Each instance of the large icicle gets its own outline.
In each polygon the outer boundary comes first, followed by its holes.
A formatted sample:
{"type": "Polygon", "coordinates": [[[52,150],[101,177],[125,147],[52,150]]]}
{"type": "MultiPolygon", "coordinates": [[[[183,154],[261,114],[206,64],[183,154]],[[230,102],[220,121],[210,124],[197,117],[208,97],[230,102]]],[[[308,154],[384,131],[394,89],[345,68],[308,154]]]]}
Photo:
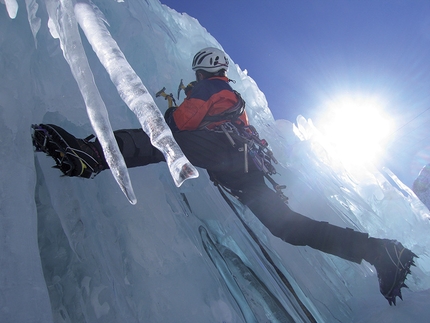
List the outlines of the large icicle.
{"type": "Polygon", "coordinates": [[[175,141],[170,129],[165,122],[163,116],[143,83],[129,64],[116,42],[111,36],[105,25],[103,20],[98,17],[94,10],[93,6],[85,2],[80,2],[75,5],[75,14],[80,25],[88,40],[99,59],[109,74],[112,81],[115,85],[121,97],[138,118],[143,129],[149,136],[153,145],[163,153],[175,183],[179,187],[187,178],[194,178],[198,176],[198,172],[185,156],[175,141]]]}
{"type": "Polygon", "coordinates": [[[19,8],[18,4],[16,0],[4,0],[4,3],[6,7],[6,9],[10,18],[15,19],[19,8]]]}
{"type": "Polygon", "coordinates": [[[87,107],[87,112],[93,128],[101,144],[108,164],[117,182],[131,204],[136,204],[137,201],[133,190],[126,165],[113,134],[105,104],[104,104],[97,87],[84,50],[79,33],[78,26],[74,14],[72,1],[66,0],[60,0],[60,2],[52,1],[47,6],[51,19],[55,22],[63,51],[65,57],[69,65],[76,80],[87,107]]]}

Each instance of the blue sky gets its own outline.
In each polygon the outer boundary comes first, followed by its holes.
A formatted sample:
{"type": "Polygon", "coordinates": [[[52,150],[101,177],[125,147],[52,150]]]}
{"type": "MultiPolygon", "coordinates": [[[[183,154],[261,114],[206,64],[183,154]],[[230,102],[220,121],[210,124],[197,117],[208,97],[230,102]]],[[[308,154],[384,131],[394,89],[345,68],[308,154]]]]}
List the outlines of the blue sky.
{"type": "Polygon", "coordinates": [[[326,102],[346,93],[382,97],[386,103],[384,110],[394,121],[395,126],[392,131],[392,141],[389,145],[391,154],[387,159],[404,161],[405,173],[414,174],[422,163],[430,162],[429,147],[424,147],[430,138],[427,127],[430,116],[430,55],[430,1],[359,0],[355,1],[326,0],[268,1],[223,0],[212,2],[169,0],[160,1],[179,12],[185,12],[196,19],[217,39],[233,60],[253,78],[265,94],[275,119],[287,119],[293,122],[298,114],[311,118],[318,124],[319,117],[324,114],[326,102]]]}

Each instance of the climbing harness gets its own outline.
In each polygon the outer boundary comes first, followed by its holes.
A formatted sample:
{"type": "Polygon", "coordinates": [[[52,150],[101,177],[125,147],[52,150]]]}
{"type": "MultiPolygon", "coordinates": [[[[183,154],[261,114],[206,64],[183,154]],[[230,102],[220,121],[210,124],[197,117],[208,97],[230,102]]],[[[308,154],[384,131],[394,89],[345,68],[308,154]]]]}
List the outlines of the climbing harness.
{"type": "Polygon", "coordinates": [[[244,153],[244,172],[248,173],[249,167],[249,159],[251,159],[259,170],[262,171],[265,177],[272,185],[274,189],[282,200],[287,204],[288,197],[283,194],[282,190],[287,186],[278,184],[272,177],[272,175],[277,174],[276,170],[273,164],[278,164],[278,162],[274,156],[272,151],[268,148],[268,142],[264,139],[260,139],[259,135],[255,128],[251,125],[246,126],[242,123],[239,124],[231,122],[226,122],[213,129],[213,131],[224,133],[231,145],[244,153]]]}
{"type": "MultiPolygon", "coordinates": [[[[245,111],[246,103],[238,92],[233,90],[237,98],[237,104],[217,115],[208,115],[204,117],[200,124],[199,129],[204,129],[221,133],[224,133],[232,146],[243,152],[244,158],[244,172],[247,173],[249,169],[249,159],[251,159],[259,170],[262,171],[265,177],[272,185],[274,189],[282,200],[287,203],[289,198],[285,196],[282,191],[287,186],[278,184],[271,176],[277,173],[273,164],[279,164],[269,147],[268,142],[264,139],[260,139],[258,132],[252,125],[245,125],[240,117],[245,111]]],[[[165,92],[166,88],[164,87],[156,93],[156,97],[164,97],[168,102],[168,108],[175,107],[176,103],[172,93],[168,94],[165,92]]],[[[186,87],[181,79],[178,89],[178,99],[181,89],[185,92],[187,88],[193,86],[193,81],[186,87]]]]}
{"type": "Polygon", "coordinates": [[[260,139],[259,134],[253,125],[246,125],[238,118],[244,113],[246,104],[239,93],[234,91],[239,101],[233,106],[220,114],[205,117],[202,121],[198,129],[206,129],[212,131],[224,133],[231,145],[244,153],[244,172],[247,173],[249,169],[249,159],[251,159],[259,170],[262,171],[265,177],[272,185],[274,189],[282,200],[287,204],[288,198],[281,192],[287,186],[278,184],[271,176],[277,173],[273,164],[279,164],[269,147],[268,142],[264,139],[260,139]],[[221,122],[226,121],[210,129],[207,127],[211,124],[221,122]]]}

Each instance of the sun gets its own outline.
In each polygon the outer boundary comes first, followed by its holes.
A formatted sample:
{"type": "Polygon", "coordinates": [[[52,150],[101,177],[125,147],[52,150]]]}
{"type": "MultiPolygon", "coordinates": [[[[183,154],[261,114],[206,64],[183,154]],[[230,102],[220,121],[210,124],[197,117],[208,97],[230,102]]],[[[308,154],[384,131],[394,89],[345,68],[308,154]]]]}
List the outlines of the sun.
{"type": "Polygon", "coordinates": [[[385,103],[379,98],[370,96],[354,95],[344,95],[325,103],[326,111],[317,122],[317,126],[327,142],[342,161],[355,164],[360,164],[368,162],[375,162],[384,152],[384,143],[392,130],[392,122],[389,117],[384,113],[385,103]]]}

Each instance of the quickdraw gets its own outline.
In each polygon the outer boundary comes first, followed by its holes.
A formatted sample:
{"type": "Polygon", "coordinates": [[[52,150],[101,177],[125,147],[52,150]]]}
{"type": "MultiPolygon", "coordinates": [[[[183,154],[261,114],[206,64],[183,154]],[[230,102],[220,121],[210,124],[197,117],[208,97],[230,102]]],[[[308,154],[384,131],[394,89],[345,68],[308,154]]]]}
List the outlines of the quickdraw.
{"type": "Polygon", "coordinates": [[[250,157],[258,169],[262,171],[267,180],[271,183],[274,189],[285,203],[288,201],[288,197],[283,194],[282,190],[287,186],[278,184],[271,176],[277,173],[273,164],[278,164],[278,162],[274,156],[272,151],[268,148],[268,142],[264,139],[260,139],[259,135],[256,129],[251,125],[246,126],[242,124],[238,124],[230,122],[225,122],[214,129],[213,131],[222,132],[226,135],[229,141],[233,147],[238,147],[239,150],[244,152],[244,171],[248,172],[249,167],[248,165],[250,157]]]}

